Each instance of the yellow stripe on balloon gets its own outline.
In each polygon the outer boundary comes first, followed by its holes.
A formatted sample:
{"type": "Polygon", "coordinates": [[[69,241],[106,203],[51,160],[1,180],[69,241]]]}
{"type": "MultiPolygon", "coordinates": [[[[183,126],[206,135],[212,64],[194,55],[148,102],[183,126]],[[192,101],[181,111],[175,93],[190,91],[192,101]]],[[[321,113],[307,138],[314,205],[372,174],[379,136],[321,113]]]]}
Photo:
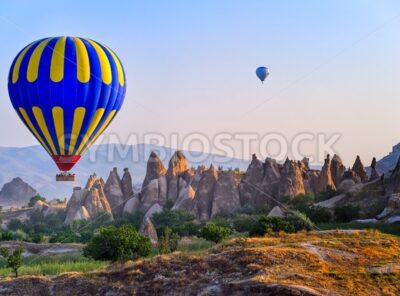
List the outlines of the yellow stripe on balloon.
{"type": "Polygon", "coordinates": [[[64,73],[65,48],[66,38],[65,36],[59,38],[56,43],[53,50],[51,61],[50,73],[50,77],[53,82],[59,82],[63,79],[64,73]]]}
{"type": "Polygon", "coordinates": [[[74,112],[74,116],[72,130],[71,138],[69,148],[68,155],[72,155],[72,153],[75,147],[77,139],[78,139],[82,124],[84,119],[85,113],[85,108],[83,107],[77,107],[74,112]]]}
{"type": "Polygon", "coordinates": [[[30,82],[35,82],[38,76],[39,65],[42,53],[48,43],[52,38],[48,38],[48,39],[43,40],[34,50],[30,58],[27,71],[27,80],[30,82]]]}
{"type": "Polygon", "coordinates": [[[33,106],[32,109],[33,113],[38,124],[46,140],[50,147],[53,154],[53,155],[57,155],[57,152],[51,137],[45,120],[41,109],[39,107],[33,106]]]}
{"type": "Polygon", "coordinates": [[[85,83],[89,81],[90,77],[90,67],[89,58],[86,47],[82,40],[79,38],[74,37],[75,47],[76,51],[77,63],[77,78],[80,82],[85,83]]]}
{"type": "Polygon", "coordinates": [[[54,124],[58,141],[60,149],[60,155],[65,155],[64,142],[64,118],[63,109],[60,107],[53,107],[52,110],[54,124]]]}
{"type": "Polygon", "coordinates": [[[116,110],[112,110],[109,114],[99,130],[97,132],[95,135],[86,147],[80,154],[81,155],[83,155],[90,146],[94,143],[111,121],[116,113],[116,110]]]}
{"type": "Polygon", "coordinates": [[[80,153],[84,146],[91,136],[98,125],[105,111],[105,109],[104,108],[101,108],[97,109],[89,127],[89,128],[86,133],[75,154],[80,154],[80,153]]]}
{"type": "Polygon", "coordinates": [[[124,86],[124,74],[121,63],[120,62],[118,58],[112,50],[108,47],[104,45],[102,46],[104,47],[108,50],[112,57],[117,67],[117,68],[119,83],[122,86],[124,86]]]}
{"type": "Polygon", "coordinates": [[[25,48],[18,56],[13,69],[12,82],[13,83],[15,84],[18,81],[20,68],[22,61],[27,52],[32,46],[35,43],[33,43],[25,47],[25,48]]]}
{"type": "Polygon", "coordinates": [[[32,123],[25,109],[21,107],[19,107],[19,110],[23,118],[23,121],[34,135],[39,141],[45,149],[51,156],[52,154],[48,147],[41,137],[36,129],[32,123]]]}
{"type": "Polygon", "coordinates": [[[111,67],[107,56],[103,49],[95,42],[91,40],[87,39],[86,39],[94,48],[99,58],[100,62],[101,69],[102,75],[102,79],[103,83],[107,84],[111,84],[112,78],[111,67]]]}

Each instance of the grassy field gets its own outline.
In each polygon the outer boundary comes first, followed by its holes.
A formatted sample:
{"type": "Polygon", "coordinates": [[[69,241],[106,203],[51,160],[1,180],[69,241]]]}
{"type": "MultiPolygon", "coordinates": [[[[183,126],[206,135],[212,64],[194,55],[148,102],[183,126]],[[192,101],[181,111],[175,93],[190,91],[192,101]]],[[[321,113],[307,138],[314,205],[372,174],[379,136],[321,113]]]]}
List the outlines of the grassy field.
{"type": "MultiPolygon", "coordinates": [[[[80,254],[62,254],[58,255],[36,256],[31,256],[23,258],[23,263],[19,271],[19,275],[57,275],[66,272],[83,272],[83,273],[101,269],[107,266],[110,262],[91,260],[80,254]]],[[[0,263],[0,276],[7,276],[12,274],[10,269],[6,267],[5,261],[1,258],[0,263]]]]}
{"type": "Polygon", "coordinates": [[[329,223],[319,224],[317,225],[320,230],[346,229],[358,229],[362,230],[367,229],[375,229],[381,231],[382,233],[386,233],[394,235],[400,236],[400,225],[398,224],[391,224],[369,223],[363,223],[352,222],[348,223],[329,223]]]}

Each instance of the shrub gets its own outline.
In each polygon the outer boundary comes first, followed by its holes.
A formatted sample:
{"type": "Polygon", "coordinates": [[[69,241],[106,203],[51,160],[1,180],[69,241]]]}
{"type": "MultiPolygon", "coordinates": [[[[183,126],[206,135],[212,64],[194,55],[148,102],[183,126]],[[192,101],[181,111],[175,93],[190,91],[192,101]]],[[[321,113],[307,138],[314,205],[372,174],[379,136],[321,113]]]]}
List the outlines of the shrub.
{"type": "Polygon", "coordinates": [[[307,215],[298,211],[291,211],[286,219],[293,226],[295,230],[295,232],[303,230],[305,230],[309,231],[316,227],[312,221],[307,216],[307,215]]]}
{"type": "Polygon", "coordinates": [[[14,240],[14,236],[13,232],[6,230],[4,231],[2,231],[1,234],[1,240],[3,241],[7,241],[14,240]]]}
{"type": "Polygon", "coordinates": [[[331,221],[332,220],[332,216],[331,212],[327,209],[319,206],[312,206],[306,210],[305,213],[310,219],[313,222],[318,224],[319,223],[327,223],[331,221]]]}
{"type": "Polygon", "coordinates": [[[296,230],[295,226],[286,219],[285,218],[277,217],[273,217],[261,216],[256,223],[249,233],[250,236],[263,236],[270,233],[283,231],[288,233],[292,233],[296,231],[296,230]]]}
{"type": "Polygon", "coordinates": [[[46,202],[46,198],[39,196],[41,195],[36,195],[32,197],[31,196],[29,203],[28,202],[28,207],[33,207],[37,201],[42,200],[40,201],[46,202]]]}
{"type": "Polygon", "coordinates": [[[290,207],[301,212],[306,212],[313,204],[315,200],[315,198],[314,194],[301,194],[297,196],[289,199],[288,204],[290,207]]]}
{"type": "Polygon", "coordinates": [[[320,193],[315,197],[315,201],[318,202],[322,201],[327,200],[337,195],[338,194],[337,191],[330,186],[328,186],[326,190],[326,191],[320,193]]]}
{"type": "Polygon", "coordinates": [[[24,229],[24,226],[22,222],[18,219],[11,219],[7,225],[7,229],[12,230],[10,231],[15,231],[19,229],[24,229]]]}
{"type": "Polygon", "coordinates": [[[215,243],[219,243],[220,242],[231,234],[231,229],[227,228],[228,227],[219,226],[213,223],[207,223],[206,225],[201,228],[198,234],[198,236],[207,240],[212,241],[215,243]]]}
{"type": "Polygon", "coordinates": [[[167,254],[176,251],[178,247],[178,243],[180,238],[178,234],[172,232],[171,228],[165,227],[167,228],[164,228],[162,236],[160,237],[158,241],[158,245],[159,253],[162,254],[167,254]]]}
{"type": "Polygon", "coordinates": [[[237,217],[233,219],[233,227],[235,231],[240,232],[250,232],[257,222],[257,218],[253,216],[237,216],[237,217]]]}
{"type": "Polygon", "coordinates": [[[12,253],[7,248],[3,247],[1,248],[0,249],[0,255],[6,260],[7,266],[7,267],[12,269],[12,270],[15,274],[16,277],[18,277],[18,269],[21,267],[22,263],[22,258],[23,248],[21,247],[16,248],[12,253]]]}
{"type": "Polygon", "coordinates": [[[124,216],[122,217],[115,218],[112,224],[117,227],[121,226],[125,224],[131,224],[137,229],[139,229],[143,220],[144,215],[143,212],[137,211],[136,212],[129,214],[124,214],[124,216]]]}
{"type": "Polygon", "coordinates": [[[146,256],[150,254],[152,247],[149,239],[139,234],[137,230],[131,225],[127,224],[117,228],[113,226],[104,227],[100,227],[97,234],[93,236],[92,240],[89,243],[84,249],[84,256],[92,258],[96,260],[110,260],[114,262],[120,260],[132,258],[132,259],[143,256],[146,256]]]}
{"type": "Polygon", "coordinates": [[[350,205],[346,205],[339,207],[335,208],[335,218],[337,222],[349,222],[355,219],[358,219],[360,210],[359,207],[350,205]]]}
{"type": "Polygon", "coordinates": [[[178,234],[180,236],[184,236],[195,235],[199,229],[199,225],[194,223],[195,217],[190,213],[186,211],[182,210],[176,210],[164,209],[161,213],[156,213],[152,216],[152,220],[155,227],[159,236],[161,236],[164,228],[166,227],[170,228],[173,232],[178,234]]]}
{"type": "Polygon", "coordinates": [[[228,219],[229,218],[225,218],[224,215],[218,215],[214,217],[213,217],[210,222],[216,224],[218,226],[219,226],[227,228],[232,229],[232,228],[228,219]]]}

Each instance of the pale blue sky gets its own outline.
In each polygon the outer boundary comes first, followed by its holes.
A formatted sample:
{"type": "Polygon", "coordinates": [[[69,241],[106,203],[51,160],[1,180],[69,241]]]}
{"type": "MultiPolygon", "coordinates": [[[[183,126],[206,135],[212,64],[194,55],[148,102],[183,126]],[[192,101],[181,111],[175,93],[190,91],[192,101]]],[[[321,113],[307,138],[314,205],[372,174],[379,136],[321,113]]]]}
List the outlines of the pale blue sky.
{"type": "MultiPolygon", "coordinates": [[[[390,150],[392,145],[400,141],[400,45],[400,1],[257,1],[253,0],[229,1],[116,1],[0,1],[0,35],[2,42],[0,53],[0,105],[1,113],[0,146],[22,146],[36,144],[35,140],[25,129],[12,109],[8,97],[6,83],[7,72],[16,53],[31,41],[48,36],[68,35],[89,37],[106,44],[116,51],[124,65],[127,76],[128,87],[125,104],[109,130],[124,138],[131,132],[139,133],[158,132],[167,135],[175,132],[183,136],[195,130],[211,137],[220,132],[278,132],[290,139],[300,132],[331,134],[337,132],[343,135],[335,147],[347,164],[359,153],[367,164],[372,156],[381,157],[390,150]],[[253,74],[258,65],[267,65],[272,73],[266,83],[262,86],[253,74]]],[[[303,149],[316,149],[310,145],[303,149]]],[[[241,150],[236,146],[238,157],[241,150]]]]}

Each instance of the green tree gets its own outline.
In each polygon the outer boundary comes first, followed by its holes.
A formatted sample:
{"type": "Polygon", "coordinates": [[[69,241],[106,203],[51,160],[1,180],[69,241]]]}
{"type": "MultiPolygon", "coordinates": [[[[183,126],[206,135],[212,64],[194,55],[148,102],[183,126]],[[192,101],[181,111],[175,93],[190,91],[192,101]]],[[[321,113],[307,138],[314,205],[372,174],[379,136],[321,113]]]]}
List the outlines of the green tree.
{"type": "Polygon", "coordinates": [[[146,256],[150,254],[152,247],[149,239],[141,235],[132,225],[127,224],[117,228],[114,226],[100,227],[97,234],[95,234],[84,250],[84,256],[92,258],[96,260],[110,260],[114,262],[119,260],[132,259],[139,257],[146,256]]]}
{"type": "Polygon", "coordinates": [[[6,261],[7,267],[11,269],[14,273],[17,278],[18,276],[18,271],[22,264],[22,258],[23,248],[21,247],[16,248],[13,252],[10,252],[8,248],[4,247],[0,248],[0,254],[6,261]]]}
{"type": "Polygon", "coordinates": [[[28,207],[33,207],[37,201],[42,200],[40,201],[46,202],[46,198],[43,197],[38,194],[30,198],[30,200],[28,204],[28,207]]]}
{"type": "Polygon", "coordinates": [[[198,234],[198,236],[207,240],[212,241],[215,243],[219,243],[220,242],[231,234],[232,230],[226,227],[220,226],[219,226],[213,223],[207,223],[206,225],[201,228],[198,234]]]}
{"type": "Polygon", "coordinates": [[[161,236],[158,241],[158,249],[160,254],[167,254],[176,251],[178,247],[178,243],[180,238],[178,234],[174,233],[170,228],[166,227],[165,227],[161,236]]]}

